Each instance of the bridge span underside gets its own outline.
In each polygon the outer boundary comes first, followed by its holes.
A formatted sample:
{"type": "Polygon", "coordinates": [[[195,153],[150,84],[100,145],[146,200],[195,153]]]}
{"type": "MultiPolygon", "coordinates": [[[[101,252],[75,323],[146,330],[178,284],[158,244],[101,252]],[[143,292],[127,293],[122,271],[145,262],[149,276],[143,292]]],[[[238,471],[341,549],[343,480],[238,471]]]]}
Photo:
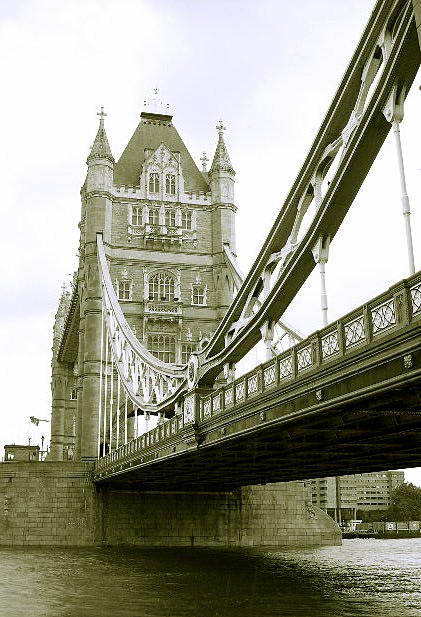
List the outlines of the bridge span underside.
{"type": "MultiPolygon", "coordinates": [[[[383,405],[379,399],[379,409],[339,408],[303,421],[292,421],[287,425],[269,426],[248,434],[241,439],[216,443],[209,447],[193,449],[190,453],[140,466],[120,475],[112,475],[103,482],[136,485],[139,490],[230,490],[243,485],[252,485],[367,472],[386,469],[405,468],[419,465],[421,461],[421,404],[405,407],[402,403],[383,405]]],[[[419,399],[419,390],[409,393],[412,400],[419,399]]]]}
{"type": "Polygon", "coordinates": [[[305,372],[281,388],[264,389],[231,411],[226,410],[199,424],[185,426],[176,436],[167,438],[104,469],[104,473],[97,469],[94,480],[99,483],[108,482],[135,485],[140,490],[228,490],[243,486],[419,466],[421,460],[421,320],[416,320],[397,336],[387,335],[365,347],[316,369],[305,372]]]}

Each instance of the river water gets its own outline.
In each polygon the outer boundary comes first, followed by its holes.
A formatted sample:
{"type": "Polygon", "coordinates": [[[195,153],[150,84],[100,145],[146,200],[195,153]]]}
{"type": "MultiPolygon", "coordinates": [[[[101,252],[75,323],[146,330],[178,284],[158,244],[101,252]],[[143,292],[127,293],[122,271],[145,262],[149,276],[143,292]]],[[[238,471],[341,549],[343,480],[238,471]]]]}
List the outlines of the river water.
{"type": "Polygon", "coordinates": [[[0,617],[259,617],[361,617],[421,617],[421,539],[390,540],[358,539],[344,541],[343,546],[306,549],[219,550],[194,548],[170,549],[91,548],[87,549],[0,548],[0,617]]]}

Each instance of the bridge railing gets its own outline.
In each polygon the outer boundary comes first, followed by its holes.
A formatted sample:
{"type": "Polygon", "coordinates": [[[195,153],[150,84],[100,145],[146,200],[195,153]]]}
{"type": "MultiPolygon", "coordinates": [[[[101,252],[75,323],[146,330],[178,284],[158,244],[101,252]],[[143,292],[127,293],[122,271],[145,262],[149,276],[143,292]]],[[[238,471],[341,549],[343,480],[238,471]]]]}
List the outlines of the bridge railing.
{"type": "Polygon", "coordinates": [[[178,446],[181,442],[195,445],[196,427],[227,411],[249,404],[263,393],[273,388],[282,388],[308,372],[353,353],[356,349],[373,344],[376,340],[408,325],[413,321],[421,319],[421,271],[413,276],[395,285],[369,302],[355,309],[337,321],[316,332],[293,347],[250,371],[219,389],[208,392],[192,391],[186,394],[179,414],[161,423],[153,429],[118,448],[96,462],[96,469],[100,476],[118,463],[121,470],[134,459],[146,462],[157,456],[157,450],[176,452],[178,446]]]}

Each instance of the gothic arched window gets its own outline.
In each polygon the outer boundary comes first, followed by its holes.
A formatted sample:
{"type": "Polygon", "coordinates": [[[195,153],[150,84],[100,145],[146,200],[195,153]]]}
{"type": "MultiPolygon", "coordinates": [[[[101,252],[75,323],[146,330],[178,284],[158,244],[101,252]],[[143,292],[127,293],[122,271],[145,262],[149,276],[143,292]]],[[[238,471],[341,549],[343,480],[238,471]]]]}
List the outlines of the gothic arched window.
{"type": "Polygon", "coordinates": [[[194,284],[196,285],[192,285],[192,304],[195,305],[202,306],[206,305],[206,288],[204,285],[198,284],[194,284]]]}
{"type": "Polygon", "coordinates": [[[132,207],[132,211],[131,224],[134,226],[138,226],[142,225],[142,208],[138,206],[134,206],[132,207]]]}
{"type": "Polygon", "coordinates": [[[176,213],[175,211],[170,209],[171,210],[166,210],[165,215],[165,223],[167,227],[175,227],[176,225],[176,213]]]}
{"type": "Polygon", "coordinates": [[[148,221],[149,225],[151,225],[155,226],[159,225],[159,209],[157,208],[150,208],[149,211],[148,217],[148,221]]]}
{"type": "Polygon", "coordinates": [[[149,192],[158,193],[160,188],[159,184],[159,173],[155,172],[151,172],[149,175],[149,192]]]}
{"type": "Polygon", "coordinates": [[[171,195],[175,195],[175,175],[173,174],[166,174],[166,193],[171,195]]]}
{"type": "Polygon", "coordinates": [[[174,301],[175,283],[174,277],[169,272],[160,272],[151,275],[149,279],[149,300],[156,301],[174,301]]]}

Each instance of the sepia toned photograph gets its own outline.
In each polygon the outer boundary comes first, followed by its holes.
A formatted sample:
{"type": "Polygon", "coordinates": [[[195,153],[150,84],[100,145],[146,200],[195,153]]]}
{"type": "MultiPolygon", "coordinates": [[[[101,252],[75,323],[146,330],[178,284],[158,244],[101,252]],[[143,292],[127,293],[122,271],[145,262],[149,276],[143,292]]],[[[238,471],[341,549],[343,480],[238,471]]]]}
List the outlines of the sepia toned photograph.
{"type": "Polygon", "coordinates": [[[281,0],[0,0],[0,113],[2,200],[0,335],[1,339],[0,478],[0,617],[373,617],[421,617],[421,157],[419,145],[421,97],[421,0],[289,1],[281,0]]]}

